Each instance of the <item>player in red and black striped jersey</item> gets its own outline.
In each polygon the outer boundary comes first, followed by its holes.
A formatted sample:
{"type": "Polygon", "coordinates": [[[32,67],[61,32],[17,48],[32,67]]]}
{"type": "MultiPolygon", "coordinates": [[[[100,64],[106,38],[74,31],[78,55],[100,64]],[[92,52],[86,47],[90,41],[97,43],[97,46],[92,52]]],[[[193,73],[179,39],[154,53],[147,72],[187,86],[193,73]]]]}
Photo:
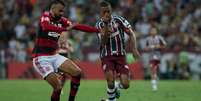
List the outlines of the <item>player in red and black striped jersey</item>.
{"type": "Polygon", "coordinates": [[[129,37],[131,41],[130,41],[132,45],[132,49],[131,49],[134,56],[139,56],[139,53],[136,46],[136,39],[135,34],[131,27],[131,26],[127,20],[122,17],[118,16],[115,16],[111,14],[112,12],[110,4],[104,1],[100,3],[100,15],[101,19],[97,22],[96,27],[99,29],[105,29],[99,33],[98,34],[99,39],[101,44],[100,47],[100,58],[101,56],[103,70],[105,71],[105,75],[107,82],[108,86],[107,93],[109,98],[106,100],[102,100],[105,101],[116,101],[116,98],[119,98],[119,90],[120,88],[125,89],[129,88],[129,67],[127,66],[125,58],[126,52],[125,48],[127,44],[125,42],[125,37],[124,33],[126,33],[129,37]],[[120,75],[120,82],[119,82],[115,84],[115,72],[120,75]]]}
{"type": "Polygon", "coordinates": [[[33,52],[33,63],[34,67],[39,74],[53,87],[53,92],[51,97],[51,101],[59,101],[60,99],[60,95],[62,87],[61,80],[60,82],[59,76],[56,72],[61,70],[64,74],[68,74],[72,77],[71,82],[71,87],[68,101],[74,101],[77,92],[80,84],[81,73],[81,69],[73,62],[69,59],[65,57],[60,55],[57,53],[58,45],[58,40],[60,37],[59,43],[60,44],[65,43],[67,39],[59,36],[62,34],[71,29],[79,30],[87,32],[99,32],[96,28],[85,25],[77,24],[72,24],[72,22],[63,16],[64,12],[65,5],[63,1],[59,0],[55,0],[51,2],[50,6],[50,10],[46,12],[44,12],[40,18],[39,25],[39,29],[36,37],[35,46],[33,52]]]}

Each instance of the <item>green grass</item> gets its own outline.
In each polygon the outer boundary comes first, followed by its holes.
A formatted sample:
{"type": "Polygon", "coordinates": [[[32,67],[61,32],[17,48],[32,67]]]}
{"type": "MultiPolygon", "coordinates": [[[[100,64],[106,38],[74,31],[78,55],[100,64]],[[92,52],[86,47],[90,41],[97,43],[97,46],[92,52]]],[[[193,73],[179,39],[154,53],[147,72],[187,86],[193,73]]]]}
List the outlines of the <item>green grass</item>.
{"type": "MultiPolygon", "coordinates": [[[[159,84],[159,90],[156,92],[152,92],[151,88],[150,83],[149,81],[133,81],[131,82],[131,86],[127,91],[123,90],[121,96],[121,98],[117,101],[197,101],[201,99],[201,82],[199,81],[160,81],[159,84]]],[[[50,101],[49,98],[51,94],[51,88],[45,81],[39,80],[9,80],[11,81],[5,80],[0,80],[0,101],[50,101]]],[[[104,81],[82,81],[81,84],[80,90],[77,97],[76,101],[100,101],[101,98],[106,96],[105,91],[106,93],[106,82],[104,81]]],[[[61,96],[61,101],[67,101],[67,97],[69,90],[69,82],[68,80],[64,89],[64,95],[61,96]]]]}

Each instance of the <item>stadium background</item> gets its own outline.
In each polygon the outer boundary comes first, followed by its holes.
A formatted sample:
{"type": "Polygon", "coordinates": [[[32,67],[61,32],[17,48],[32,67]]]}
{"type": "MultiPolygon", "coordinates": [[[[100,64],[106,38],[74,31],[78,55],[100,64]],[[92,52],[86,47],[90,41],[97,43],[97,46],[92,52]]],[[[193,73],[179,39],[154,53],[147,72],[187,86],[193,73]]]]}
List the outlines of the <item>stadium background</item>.
{"type": "MultiPolygon", "coordinates": [[[[142,56],[139,60],[127,59],[131,66],[132,76],[131,87],[127,91],[123,91],[122,96],[118,101],[195,101],[199,100],[201,96],[200,94],[201,88],[200,84],[201,74],[201,9],[201,0],[109,0],[112,5],[114,13],[122,16],[129,20],[136,32],[137,36],[138,46],[142,56]],[[150,82],[144,79],[149,79],[150,71],[148,67],[148,62],[149,52],[143,50],[146,41],[144,41],[148,34],[151,26],[157,27],[159,31],[158,34],[162,35],[167,42],[167,48],[162,51],[161,64],[159,72],[161,81],[159,83],[159,91],[155,92],[151,91],[150,82]]],[[[46,84],[44,80],[34,80],[40,78],[34,70],[31,61],[31,52],[38,25],[38,19],[43,10],[47,9],[47,5],[50,0],[0,0],[0,80],[0,100],[5,101],[48,101],[51,91],[51,87],[46,84]]],[[[81,84],[80,90],[78,94],[77,101],[99,101],[105,94],[106,83],[103,78],[103,74],[101,69],[98,50],[99,48],[96,34],[90,34],[77,31],[72,31],[70,37],[70,41],[74,47],[75,51],[69,56],[80,65],[85,73],[83,76],[84,79],[81,84]]],[[[98,18],[98,7],[97,7],[99,0],[65,0],[67,6],[65,16],[69,17],[72,21],[94,26],[96,21],[98,18]]],[[[69,86],[69,81],[65,87],[65,91],[61,98],[64,101],[65,101],[68,94],[69,86]]]]}

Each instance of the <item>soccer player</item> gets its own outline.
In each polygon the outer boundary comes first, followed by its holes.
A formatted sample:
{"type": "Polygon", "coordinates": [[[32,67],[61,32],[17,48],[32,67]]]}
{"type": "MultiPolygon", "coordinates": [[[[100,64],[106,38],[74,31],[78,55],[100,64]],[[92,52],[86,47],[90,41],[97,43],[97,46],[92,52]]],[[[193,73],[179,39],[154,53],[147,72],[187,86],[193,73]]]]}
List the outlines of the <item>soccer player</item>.
{"type": "MultiPolygon", "coordinates": [[[[59,75],[55,72],[60,71],[61,71],[65,74],[67,74],[71,76],[71,85],[69,97],[68,101],[74,101],[76,95],[80,84],[81,73],[81,69],[73,62],[69,59],[65,57],[58,54],[57,55],[58,44],[58,40],[61,34],[65,34],[64,32],[69,30],[72,29],[79,30],[87,32],[99,32],[96,28],[85,25],[79,24],[72,24],[72,22],[63,16],[64,12],[65,5],[63,1],[59,0],[55,0],[51,2],[49,11],[44,12],[40,18],[39,23],[39,27],[36,38],[34,50],[33,48],[33,63],[34,67],[39,74],[52,86],[53,90],[51,98],[51,101],[59,101],[60,99],[60,95],[62,87],[61,80],[60,82],[59,75]]],[[[61,43],[67,41],[64,41],[68,39],[62,38],[61,39],[61,43]]]]}
{"type": "Polygon", "coordinates": [[[150,35],[151,36],[147,37],[146,42],[146,48],[145,50],[149,51],[151,53],[150,60],[151,76],[151,78],[152,90],[155,91],[157,90],[157,69],[159,68],[160,58],[160,50],[165,47],[166,43],[164,40],[162,36],[157,35],[157,29],[153,27],[150,30],[150,35]]]}
{"type": "Polygon", "coordinates": [[[122,17],[118,16],[112,15],[112,10],[111,6],[108,2],[104,1],[103,0],[100,4],[100,20],[96,23],[96,27],[99,29],[103,29],[98,35],[101,45],[100,46],[100,55],[102,63],[102,67],[105,73],[105,75],[107,82],[107,89],[108,99],[104,99],[101,101],[115,101],[117,100],[115,99],[120,97],[120,89],[128,89],[129,87],[129,68],[126,63],[125,57],[126,53],[125,49],[126,45],[125,41],[125,37],[124,33],[126,33],[129,37],[131,41],[129,41],[132,45],[132,51],[133,55],[139,57],[139,53],[137,49],[136,43],[136,39],[134,31],[133,31],[131,26],[127,20],[122,17]],[[115,78],[116,76],[115,74],[119,75],[120,79],[120,82],[115,82],[115,78]]]}

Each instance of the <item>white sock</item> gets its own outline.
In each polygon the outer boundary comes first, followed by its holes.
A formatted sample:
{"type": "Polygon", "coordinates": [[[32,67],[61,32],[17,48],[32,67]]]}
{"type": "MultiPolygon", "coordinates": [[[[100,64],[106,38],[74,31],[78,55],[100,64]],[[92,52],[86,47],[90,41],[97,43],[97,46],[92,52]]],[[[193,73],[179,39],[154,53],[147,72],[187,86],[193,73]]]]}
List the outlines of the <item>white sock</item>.
{"type": "Polygon", "coordinates": [[[153,90],[157,90],[157,80],[151,80],[151,82],[153,90]]]}
{"type": "Polygon", "coordinates": [[[115,94],[115,88],[113,89],[108,89],[110,88],[107,89],[108,99],[110,101],[116,101],[115,94]]]}
{"type": "Polygon", "coordinates": [[[152,85],[156,85],[157,83],[157,81],[155,80],[151,80],[152,85]]]}
{"type": "Polygon", "coordinates": [[[119,89],[123,89],[123,86],[120,82],[116,81],[115,82],[115,88],[119,89]]]}

